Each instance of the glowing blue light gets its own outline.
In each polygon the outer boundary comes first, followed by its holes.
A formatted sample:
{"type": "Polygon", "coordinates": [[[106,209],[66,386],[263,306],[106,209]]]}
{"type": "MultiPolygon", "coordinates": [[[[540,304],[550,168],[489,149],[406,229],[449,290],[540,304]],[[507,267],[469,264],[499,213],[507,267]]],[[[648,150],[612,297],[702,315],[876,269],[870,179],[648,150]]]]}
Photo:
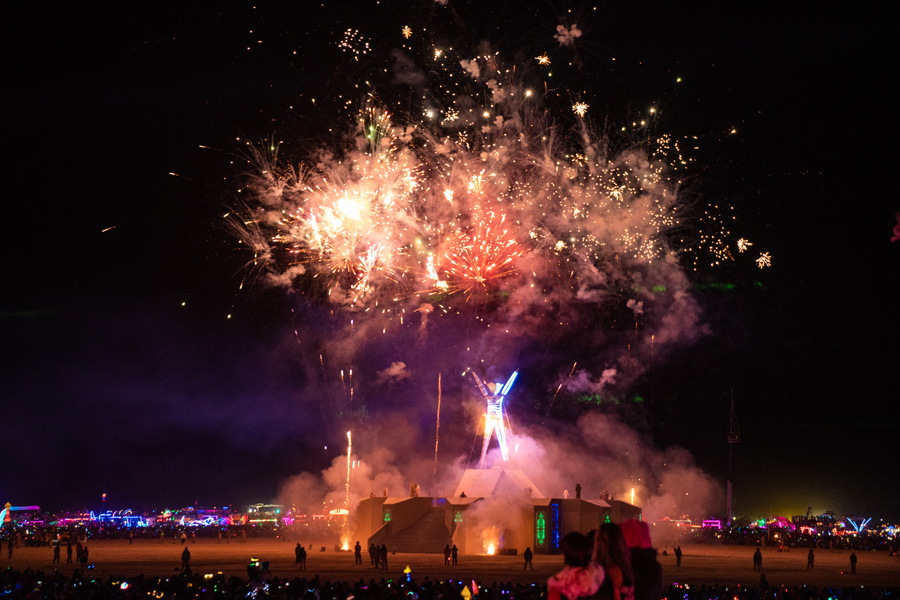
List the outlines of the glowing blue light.
{"type": "Polygon", "coordinates": [[[847,521],[849,522],[856,532],[861,532],[871,520],[871,518],[867,519],[862,519],[858,525],[851,519],[848,518],[847,521]]]}

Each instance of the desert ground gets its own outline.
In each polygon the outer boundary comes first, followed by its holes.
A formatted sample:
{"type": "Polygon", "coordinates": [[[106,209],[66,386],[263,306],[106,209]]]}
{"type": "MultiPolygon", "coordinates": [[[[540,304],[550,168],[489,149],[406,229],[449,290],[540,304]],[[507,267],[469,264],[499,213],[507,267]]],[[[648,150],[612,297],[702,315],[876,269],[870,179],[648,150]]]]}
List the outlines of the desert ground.
{"type": "MultiPolygon", "coordinates": [[[[435,581],[446,578],[474,579],[485,585],[494,581],[520,583],[542,582],[562,567],[561,555],[539,555],[534,557],[534,570],[524,571],[522,556],[461,555],[457,567],[444,566],[442,555],[390,554],[386,571],[372,568],[367,553],[363,552],[363,566],[355,566],[352,552],[340,552],[315,546],[308,554],[306,573],[300,572],[294,563],[294,543],[271,539],[249,539],[242,542],[199,539],[186,544],[191,553],[191,569],[199,573],[220,573],[247,578],[246,567],[251,557],[269,562],[272,574],[277,577],[312,576],[318,574],[322,579],[345,580],[399,578],[408,565],[414,578],[421,581],[426,575],[435,581]]],[[[810,585],[820,587],[866,586],[900,588],[900,560],[883,552],[857,551],[858,560],[857,575],[849,575],[849,551],[816,550],[815,569],[807,570],[807,549],[796,549],[786,553],[767,547],[763,552],[763,571],[771,585],[810,585]]],[[[665,583],[759,585],[759,574],[752,572],[753,546],[683,545],[682,567],[676,567],[672,550],[668,548],[668,556],[659,555],[665,583]]],[[[166,577],[180,572],[182,544],[167,540],[149,540],[90,540],[88,544],[91,569],[88,573],[98,576],[143,574],[166,577]]],[[[0,558],[0,567],[21,570],[28,568],[50,572],[56,568],[69,576],[77,565],[66,564],[65,548],[62,549],[61,565],[52,565],[52,550],[48,547],[17,547],[9,559],[4,548],[0,558]]]]}

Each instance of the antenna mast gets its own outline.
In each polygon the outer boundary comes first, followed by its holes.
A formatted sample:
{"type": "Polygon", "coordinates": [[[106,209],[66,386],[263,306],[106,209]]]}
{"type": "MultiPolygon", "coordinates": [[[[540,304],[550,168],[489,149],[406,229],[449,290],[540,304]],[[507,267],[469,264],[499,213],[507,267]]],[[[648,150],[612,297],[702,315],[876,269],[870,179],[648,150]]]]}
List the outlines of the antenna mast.
{"type": "Polygon", "coordinates": [[[732,497],[732,461],[733,445],[740,442],[740,434],[736,416],[733,392],[733,387],[731,390],[731,400],[729,424],[727,434],[727,441],[729,452],[727,489],[726,509],[727,515],[727,522],[729,526],[733,520],[732,497]]]}

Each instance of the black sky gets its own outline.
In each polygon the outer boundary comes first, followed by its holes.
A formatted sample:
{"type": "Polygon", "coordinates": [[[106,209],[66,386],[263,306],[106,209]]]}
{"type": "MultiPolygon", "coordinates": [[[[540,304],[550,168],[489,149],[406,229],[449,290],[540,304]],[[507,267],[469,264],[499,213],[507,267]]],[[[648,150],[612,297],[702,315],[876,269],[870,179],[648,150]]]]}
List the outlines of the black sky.
{"type": "Polygon", "coordinates": [[[726,430],[729,396],[734,393],[743,441],[734,450],[737,512],[751,515],[832,510],[853,515],[898,518],[894,457],[900,423],[896,401],[900,243],[889,242],[899,204],[893,183],[890,39],[884,16],[857,8],[824,12],[819,5],[733,8],[724,3],[642,5],[588,4],[408,1],[280,4],[264,9],[241,4],[212,7],[66,8],[42,14],[20,7],[14,17],[3,103],[7,134],[4,286],[0,299],[0,392],[5,449],[0,482],[0,501],[58,508],[96,505],[102,491],[125,507],[268,501],[286,476],[327,466],[343,432],[330,410],[299,414],[295,406],[314,365],[301,365],[285,341],[298,321],[315,324],[325,309],[272,290],[237,290],[245,257],[220,221],[235,199],[237,138],[259,139],[275,132],[295,151],[336,138],[350,127],[338,109],[362,80],[388,81],[370,68],[400,42],[398,30],[409,21],[470,48],[487,39],[512,63],[546,51],[565,63],[553,36],[557,24],[578,24],[584,33],[576,45],[582,68],[560,64],[560,84],[578,90],[613,124],[628,121],[637,109],[655,101],[662,109],[658,130],[702,138],[689,193],[735,206],[740,231],[774,256],[767,271],[735,263],[691,275],[710,334],[656,365],[643,389],[653,401],[653,435],[658,445],[682,445],[718,480],[727,474],[726,430]],[[352,26],[377,42],[372,58],[353,62],[334,49],[342,32],[352,26]],[[718,133],[733,125],[740,134],[726,139],[718,133]]]}

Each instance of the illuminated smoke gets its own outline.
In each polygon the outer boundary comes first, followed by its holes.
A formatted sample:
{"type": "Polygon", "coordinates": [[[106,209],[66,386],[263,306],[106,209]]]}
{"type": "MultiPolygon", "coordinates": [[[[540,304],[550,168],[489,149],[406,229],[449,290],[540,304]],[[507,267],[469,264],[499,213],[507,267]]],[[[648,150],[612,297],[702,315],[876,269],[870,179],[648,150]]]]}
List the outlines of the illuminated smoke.
{"type": "Polygon", "coordinates": [[[568,29],[563,25],[557,25],[557,32],[554,37],[559,42],[560,46],[574,46],[575,40],[581,37],[582,33],[578,26],[573,24],[568,29]]]}
{"type": "MultiPolygon", "coordinates": [[[[630,502],[633,488],[636,503],[641,506],[644,520],[653,522],[664,517],[679,518],[686,516],[698,519],[714,514],[723,501],[721,486],[695,465],[689,453],[679,448],[658,449],[640,434],[610,415],[587,414],[574,425],[563,425],[552,431],[540,429],[514,431],[508,436],[511,453],[509,467],[523,470],[539,490],[550,497],[562,498],[567,490],[571,497],[576,484],[581,484],[583,499],[600,499],[604,492],[619,500],[630,502]]],[[[367,433],[369,446],[361,457],[354,455],[355,465],[351,477],[351,507],[370,494],[408,497],[411,482],[419,483],[421,496],[450,496],[460,480],[466,457],[441,462],[437,479],[431,477],[432,459],[420,450],[421,439],[411,423],[396,415],[373,424],[367,433]],[[376,440],[389,447],[370,447],[376,440]]],[[[291,478],[282,485],[279,502],[314,512],[319,506],[343,506],[346,480],[346,455],[335,457],[331,466],[319,475],[305,473],[291,478]]],[[[525,496],[512,495],[489,499],[473,506],[470,516],[486,527],[498,525],[515,530],[520,511],[515,508],[525,503],[525,496]]],[[[499,450],[494,447],[489,454],[489,463],[499,464],[499,450]]],[[[485,542],[496,541],[499,534],[485,538],[485,542]]]]}
{"type": "Polygon", "coordinates": [[[398,362],[393,362],[388,368],[378,372],[377,377],[378,383],[396,383],[409,378],[410,374],[404,362],[398,362]]]}

